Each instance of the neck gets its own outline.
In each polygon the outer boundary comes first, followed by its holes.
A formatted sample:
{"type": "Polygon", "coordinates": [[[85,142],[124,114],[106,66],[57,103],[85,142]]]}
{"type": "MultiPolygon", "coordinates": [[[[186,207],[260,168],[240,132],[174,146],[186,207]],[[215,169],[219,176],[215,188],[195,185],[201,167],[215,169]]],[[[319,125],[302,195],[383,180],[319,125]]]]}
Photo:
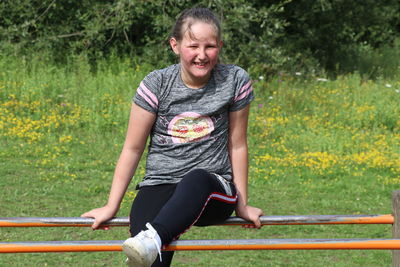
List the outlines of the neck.
{"type": "Polygon", "coordinates": [[[210,78],[211,74],[206,77],[202,78],[204,79],[199,79],[195,77],[192,77],[190,74],[186,73],[181,67],[181,77],[184,84],[188,87],[194,89],[198,89],[203,87],[206,85],[210,78]]]}

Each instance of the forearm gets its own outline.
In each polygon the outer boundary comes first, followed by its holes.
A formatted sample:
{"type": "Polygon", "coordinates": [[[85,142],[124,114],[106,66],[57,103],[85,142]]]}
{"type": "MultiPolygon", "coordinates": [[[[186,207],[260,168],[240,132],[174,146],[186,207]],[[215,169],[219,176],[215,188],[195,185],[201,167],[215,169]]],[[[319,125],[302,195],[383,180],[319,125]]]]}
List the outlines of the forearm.
{"type": "Polygon", "coordinates": [[[112,184],[107,204],[109,206],[117,211],[119,208],[121,202],[130,182],[134,174],[140,160],[143,150],[144,149],[134,149],[124,148],[122,151],[115,170],[112,184]]]}
{"type": "Polygon", "coordinates": [[[248,151],[247,144],[245,143],[239,146],[230,147],[230,155],[234,181],[238,194],[238,207],[247,205],[248,199],[248,192],[247,188],[248,180],[248,151]]]}
{"type": "Polygon", "coordinates": [[[247,141],[238,147],[230,148],[230,153],[233,172],[234,182],[237,189],[238,195],[238,199],[236,209],[236,215],[246,220],[251,221],[255,224],[251,225],[245,225],[244,227],[252,228],[256,227],[257,228],[261,228],[261,222],[259,217],[263,215],[263,211],[261,209],[254,207],[248,205],[248,195],[247,191],[248,185],[248,156],[247,141]]]}
{"type": "Polygon", "coordinates": [[[247,133],[247,125],[248,121],[249,105],[247,107],[241,110],[234,112],[230,112],[229,141],[228,146],[233,175],[233,179],[238,193],[238,203],[237,208],[239,208],[247,205],[247,201],[248,195],[247,191],[248,175],[248,156],[247,133]]]}

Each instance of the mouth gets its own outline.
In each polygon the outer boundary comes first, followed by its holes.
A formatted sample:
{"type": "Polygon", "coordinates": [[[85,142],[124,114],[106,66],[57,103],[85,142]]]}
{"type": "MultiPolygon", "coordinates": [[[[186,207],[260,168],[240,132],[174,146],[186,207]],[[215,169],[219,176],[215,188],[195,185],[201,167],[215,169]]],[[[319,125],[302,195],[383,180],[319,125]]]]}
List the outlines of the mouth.
{"type": "Polygon", "coordinates": [[[206,67],[208,64],[208,62],[194,62],[193,64],[197,67],[202,68],[206,67]]]}

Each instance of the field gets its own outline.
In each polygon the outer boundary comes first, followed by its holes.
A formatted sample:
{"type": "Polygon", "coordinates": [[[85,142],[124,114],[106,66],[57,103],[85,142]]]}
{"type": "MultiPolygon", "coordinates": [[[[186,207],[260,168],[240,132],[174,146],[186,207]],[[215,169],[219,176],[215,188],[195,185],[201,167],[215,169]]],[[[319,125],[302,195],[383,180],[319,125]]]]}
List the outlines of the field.
{"type": "MultiPolygon", "coordinates": [[[[253,76],[256,98],[252,105],[249,126],[250,172],[249,190],[251,204],[262,208],[267,215],[344,214],[391,214],[391,193],[400,186],[400,80],[365,80],[356,74],[339,77],[334,80],[298,74],[285,74],[268,81],[253,76]]],[[[0,186],[1,190],[0,217],[34,216],[38,217],[77,216],[88,210],[105,204],[111,182],[114,167],[123,143],[131,99],[139,82],[153,67],[136,64],[134,60],[116,58],[100,62],[92,68],[84,56],[71,57],[70,63],[62,66],[49,63],[39,56],[31,59],[0,55],[0,186]]],[[[391,266],[391,251],[289,251],[177,252],[172,266],[391,266]]],[[[344,226],[266,226],[259,230],[243,229],[239,227],[221,227],[193,228],[181,239],[286,238],[391,238],[391,227],[387,225],[344,226]]],[[[124,266],[124,255],[117,252],[92,253],[0,254],[0,266],[124,266]]],[[[108,231],[92,231],[87,228],[28,229],[2,228],[0,232],[0,241],[67,240],[122,240],[128,236],[127,228],[113,228],[108,231]]],[[[142,160],[123,202],[118,216],[127,216],[136,191],[135,186],[144,174],[144,165],[142,160]]]]}

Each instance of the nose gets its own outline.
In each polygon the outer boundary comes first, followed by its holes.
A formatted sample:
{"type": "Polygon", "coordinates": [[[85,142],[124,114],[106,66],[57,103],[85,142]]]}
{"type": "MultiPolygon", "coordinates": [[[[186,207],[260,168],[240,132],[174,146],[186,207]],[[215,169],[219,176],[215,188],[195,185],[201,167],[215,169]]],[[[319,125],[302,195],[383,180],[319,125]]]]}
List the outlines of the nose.
{"type": "Polygon", "coordinates": [[[205,48],[199,48],[198,55],[197,54],[198,59],[202,60],[205,59],[206,59],[207,55],[206,57],[206,52],[205,48]]]}

